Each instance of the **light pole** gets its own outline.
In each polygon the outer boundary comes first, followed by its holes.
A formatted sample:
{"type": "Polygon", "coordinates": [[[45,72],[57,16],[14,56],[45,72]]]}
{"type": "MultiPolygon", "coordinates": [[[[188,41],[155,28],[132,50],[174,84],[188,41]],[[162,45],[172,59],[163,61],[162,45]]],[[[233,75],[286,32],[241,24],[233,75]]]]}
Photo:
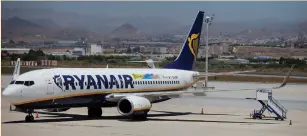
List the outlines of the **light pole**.
{"type": "Polygon", "coordinates": [[[209,24],[210,26],[215,15],[214,13],[212,16],[207,16],[205,17],[206,29],[206,61],[205,74],[206,72],[205,81],[205,85],[206,89],[208,87],[207,83],[208,79],[208,51],[209,53],[208,49],[209,51],[208,44],[208,38],[209,24]]]}

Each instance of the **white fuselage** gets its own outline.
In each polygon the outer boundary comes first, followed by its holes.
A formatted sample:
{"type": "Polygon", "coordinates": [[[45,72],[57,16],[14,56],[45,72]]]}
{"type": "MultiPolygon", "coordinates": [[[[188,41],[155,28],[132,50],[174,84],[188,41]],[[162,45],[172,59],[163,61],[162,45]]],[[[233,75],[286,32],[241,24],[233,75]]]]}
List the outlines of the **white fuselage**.
{"type": "Polygon", "coordinates": [[[193,84],[193,75],[198,74],[198,72],[172,69],[149,69],[105,68],[55,68],[53,69],[45,69],[28,72],[17,77],[14,84],[10,84],[6,89],[4,95],[12,96],[16,97],[11,102],[16,104],[20,104],[46,100],[55,100],[57,99],[98,94],[127,93],[151,92],[168,91],[179,91],[185,89],[193,84]],[[33,84],[28,86],[20,83],[25,81],[29,84],[31,80],[33,84]]]}

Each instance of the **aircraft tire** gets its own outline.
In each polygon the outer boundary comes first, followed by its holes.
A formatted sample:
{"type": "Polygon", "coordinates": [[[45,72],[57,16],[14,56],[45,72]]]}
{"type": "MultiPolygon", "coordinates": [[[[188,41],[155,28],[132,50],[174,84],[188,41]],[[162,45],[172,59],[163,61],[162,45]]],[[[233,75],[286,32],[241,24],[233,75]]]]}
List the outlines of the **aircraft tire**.
{"type": "Polygon", "coordinates": [[[34,120],[34,116],[32,115],[27,115],[25,118],[25,122],[33,122],[34,120]]]}
{"type": "Polygon", "coordinates": [[[133,120],[142,121],[147,120],[147,111],[146,113],[138,115],[133,115],[132,118],[133,120]]]}
{"type": "Polygon", "coordinates": [[[88,117],[92,118],[101,117],[102,113],[102,109],[99,107],[91,108],[93,107],[89,108],[88,109],[88,117]]]}

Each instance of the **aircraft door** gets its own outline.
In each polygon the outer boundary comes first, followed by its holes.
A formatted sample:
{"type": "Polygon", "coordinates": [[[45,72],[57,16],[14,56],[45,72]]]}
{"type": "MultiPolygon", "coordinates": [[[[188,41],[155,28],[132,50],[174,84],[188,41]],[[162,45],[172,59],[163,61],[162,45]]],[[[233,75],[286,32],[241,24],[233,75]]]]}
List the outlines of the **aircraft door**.
{"type": "Polygon", "coordinates": [[[53,95],[54,93],[54,86],[51,79],[47,78],[45,80],[47,86],[45,87],[47,87],[46,90],[47,91],[46,94],[49,95],[53,95]]]}

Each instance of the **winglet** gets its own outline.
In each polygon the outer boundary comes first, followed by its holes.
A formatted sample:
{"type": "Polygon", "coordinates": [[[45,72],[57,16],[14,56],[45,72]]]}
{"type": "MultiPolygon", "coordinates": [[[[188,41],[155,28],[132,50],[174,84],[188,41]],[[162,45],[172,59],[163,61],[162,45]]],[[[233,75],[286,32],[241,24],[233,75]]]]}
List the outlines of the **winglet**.
{"type": "Polygon", "coordinates": [[[155,68],[154,61],[152,59],[149,59],[145,60],[149,68],[155,68]]]}
{"type": "Polygon", "coordinates": [[[287,74],[287,76],[285,76],[283,81],[280,86],[276,87],[273,87],[273,89],[278,89],[283,87],[287,85],[285,84],[287,84],[290,77],[293,69],[295,65],[296,64],[293,64],[287,74]]]}
{"type": "Polygon", "coordinates": [[[18,58],[16,62],[13,74],[13,79],[11,80],[15,80],[20,74],[20,58],[18,58]]]}

